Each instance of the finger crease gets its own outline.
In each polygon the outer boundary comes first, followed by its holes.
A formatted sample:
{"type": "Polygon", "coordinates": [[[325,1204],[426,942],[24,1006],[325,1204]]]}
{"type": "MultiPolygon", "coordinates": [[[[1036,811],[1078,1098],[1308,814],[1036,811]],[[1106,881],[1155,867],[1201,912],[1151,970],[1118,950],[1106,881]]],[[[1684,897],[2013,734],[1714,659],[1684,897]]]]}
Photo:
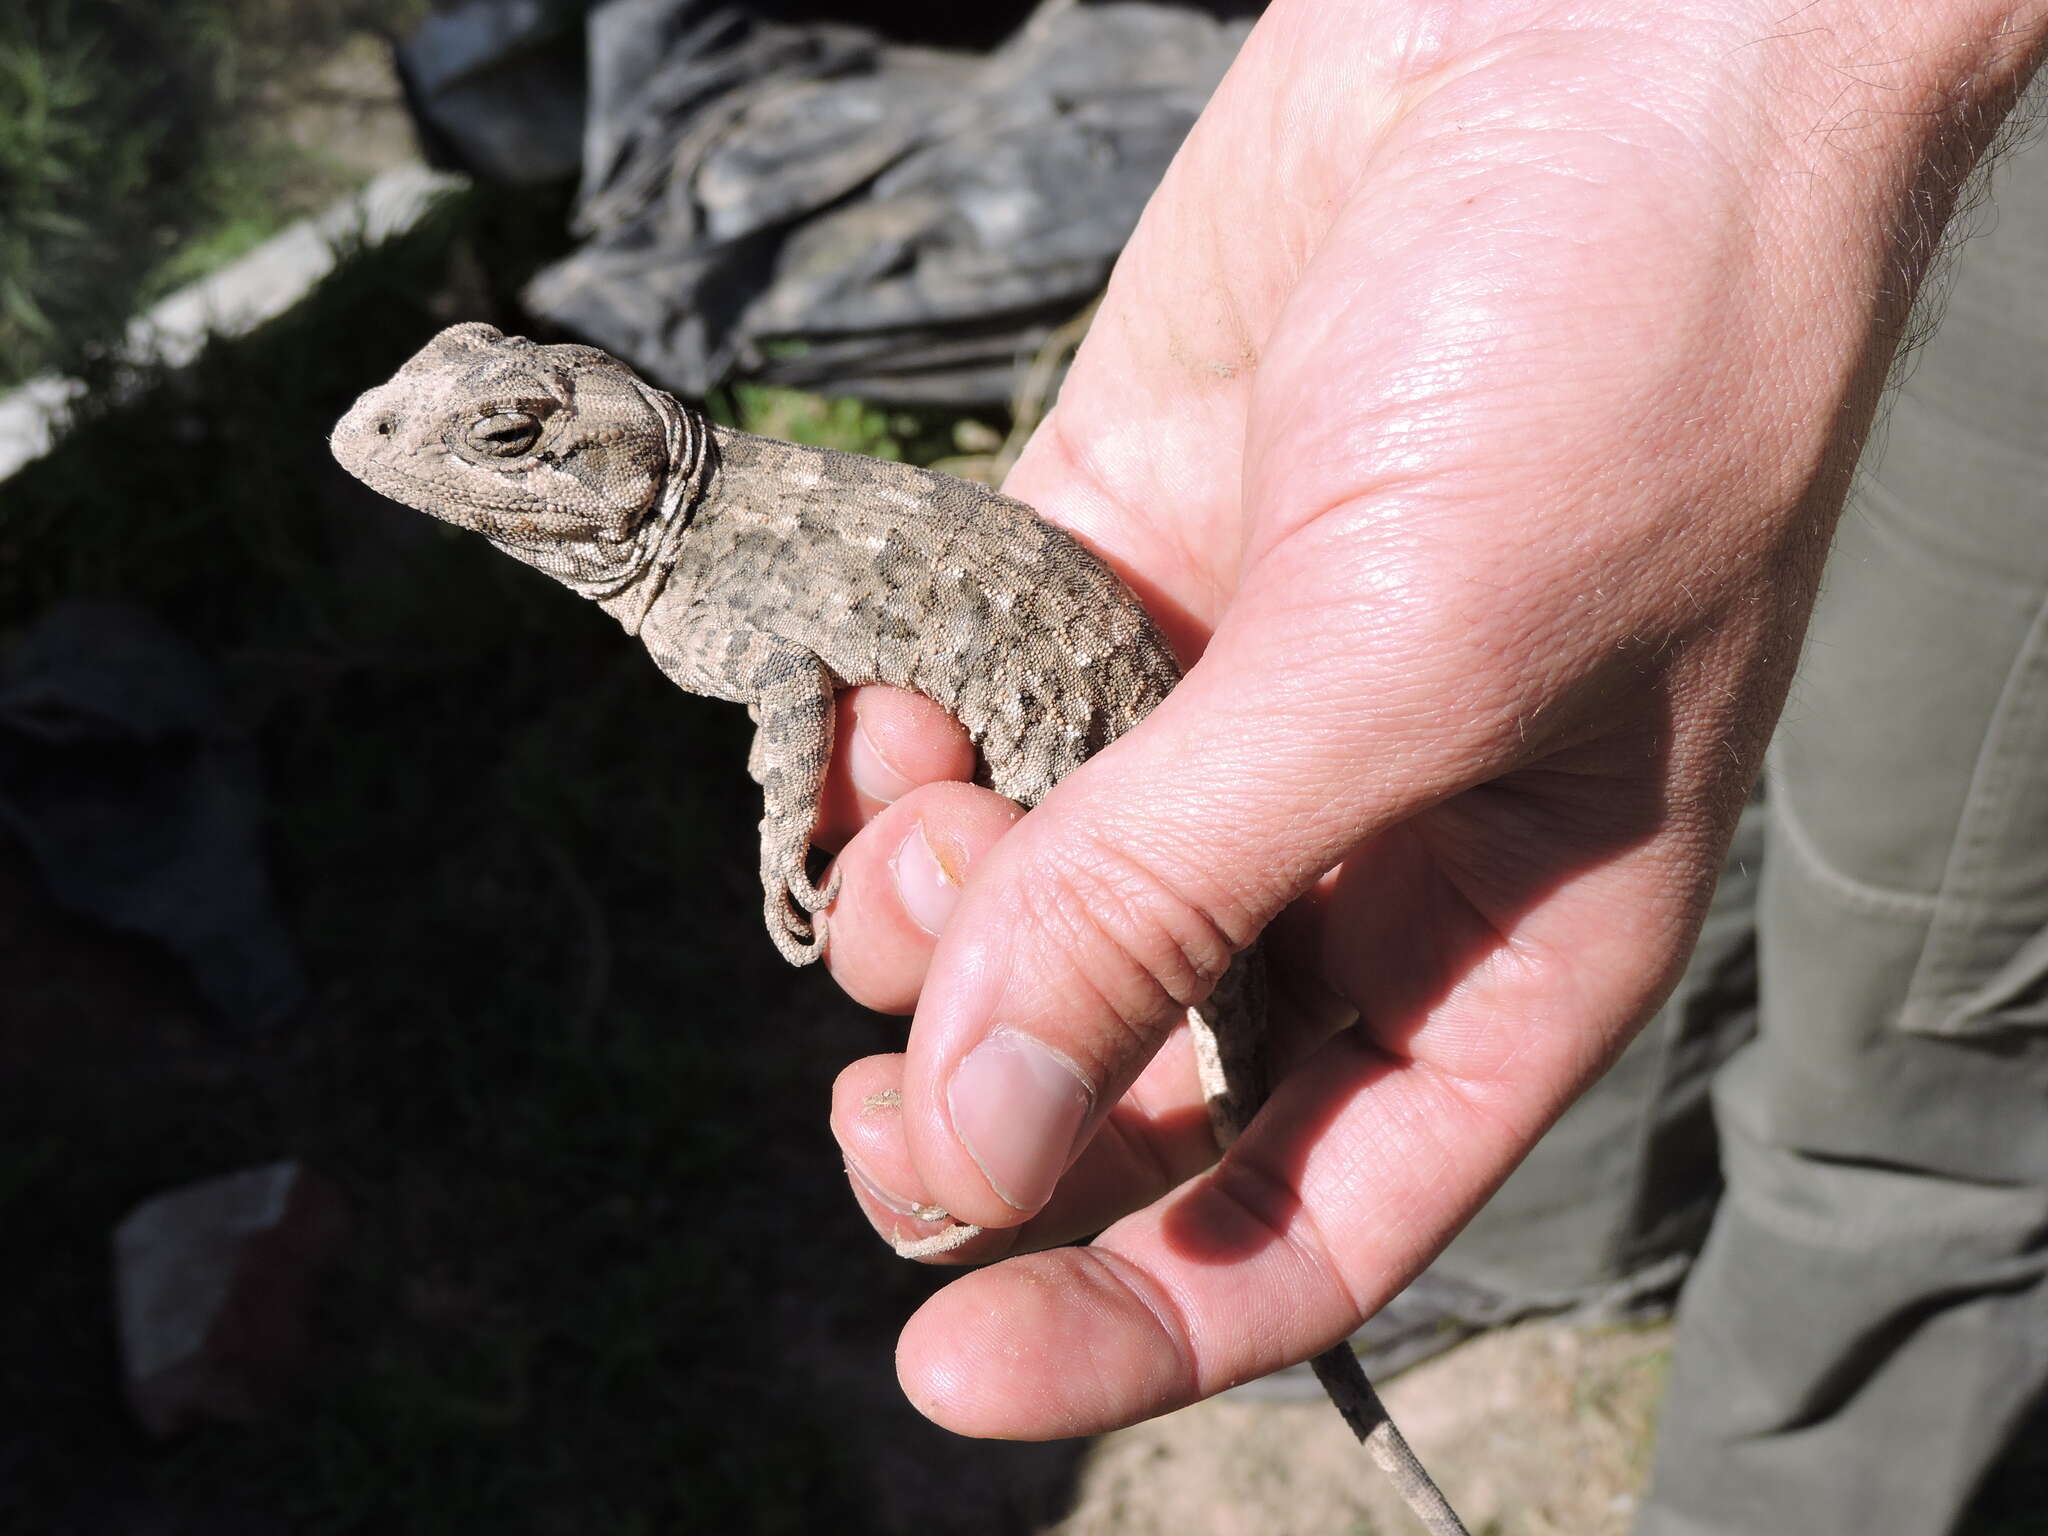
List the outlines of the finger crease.
{"type": "Polygon", "coordinates": [[[1232,1151],[1211,1176],[1211,1188],[1243,1216],[1292,1251],[1318,1276],[1325,1288],[1343,1300],[1354,1320],[1344,1329],[1348,1333],[1364,1322],[1365,1310],[1334,1260],[1332,1249],[1297,1187],[1249,1154],[1232,1151]]]}
{"type": "Polygon", "coordinates": [[[1162,1150],[1157,1145],[1147,1129],[1125,1126],[1113,1116],[1104,1122],[1104,1129],[1111,1133],[1132,1162],[1143,1170],[1149,1171],[1154,1183],[1152,1192],[1146,1196],[1148,1202],[1176,1187],[1180,1180],[1172,1171],[1162,1150]]]}
{"type": "Polygon", "coordinates": [[[1168,1289],[1138,1265],[1107,1248],[1088,1246],[1075,1251],[1092,1260],[1149,1313],[1176,1356],[1189,1400],[1201,1395],[1202,1387],[1193,1337],[1186,1317],[1168,1289]]]}

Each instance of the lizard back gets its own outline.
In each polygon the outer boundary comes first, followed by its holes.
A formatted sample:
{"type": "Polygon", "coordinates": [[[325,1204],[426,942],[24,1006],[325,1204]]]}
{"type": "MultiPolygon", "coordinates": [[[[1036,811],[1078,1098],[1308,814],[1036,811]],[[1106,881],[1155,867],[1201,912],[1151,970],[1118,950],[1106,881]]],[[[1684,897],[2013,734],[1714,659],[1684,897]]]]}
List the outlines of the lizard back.
{"type": "Polygon", "coordinates": [[[1027,805],[1152,710],[1181,675],[1169,646],[1130,591],[1101,561],[1021,503],[970,482],[906,465],[715,428],[710,478],[687,534],[693,558],[677,569],[641,624],[641,638],[661,663],[665,635],[691,605],[716,604],[815,653],[843,685],[884,683],[920,692],[961,721],[980,751],[988,785],[1027,805]]]}

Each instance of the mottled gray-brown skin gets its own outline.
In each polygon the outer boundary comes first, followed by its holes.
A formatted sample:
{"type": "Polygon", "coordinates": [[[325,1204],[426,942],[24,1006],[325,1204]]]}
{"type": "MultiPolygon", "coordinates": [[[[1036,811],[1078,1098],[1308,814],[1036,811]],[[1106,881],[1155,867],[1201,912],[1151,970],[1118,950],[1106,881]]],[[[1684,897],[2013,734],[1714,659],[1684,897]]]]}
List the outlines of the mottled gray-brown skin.
{"type": "MultiPolygon", "coordinates": [[[[1092,554],[1016,500],[934,471],[717,428],[598,349],[533,343],[476,323],[444,330],[385,384],[364,394],[334,430],[330,446],[344,467],[387,497],[485,536],[507,553],[548,573],[610,612],[682,689],[745,704],[758,724],[748,767],[765,794],[760,850],[767,928],[784,957],[799,965],[819,957],[836,882],[816,886],[808,876],[809,842],[833,742],[834,696],[840,688],[879,682],[923,693],[958,719],[976,743],[986,784],[1027,806],[1148,713],[1178,681],[1179,668],[1164,639],[1123,583],[1092,554]]],[[[1210,997],[1188,1011],[1213,1124],[1227,1146],[1263,1098],[1264,973],[1256,949],[1240,957],[1210,997]]],[[[1317,1375],[1432,1532],[1463,1530],[1385,1415],[1347,1345],[1318,1357],[1317,1375]]]]}

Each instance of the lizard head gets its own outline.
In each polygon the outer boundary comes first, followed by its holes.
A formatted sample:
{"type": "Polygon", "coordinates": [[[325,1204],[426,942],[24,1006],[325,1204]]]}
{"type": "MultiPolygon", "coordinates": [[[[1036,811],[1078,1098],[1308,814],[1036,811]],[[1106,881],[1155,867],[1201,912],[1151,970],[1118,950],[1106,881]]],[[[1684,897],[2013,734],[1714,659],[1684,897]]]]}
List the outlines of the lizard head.
{"type": "Polygon", "coordinates": [[[646,573],[668,529],[690,502],[707,435],[700,420],[605,353],[582,345],[541,345],[476,322],[444,329],[387,382],[363,394],[331,433],[330,448],[343,467],[385,496],[459,526],[481,532],[504,550],[594,597],[610,596],[646,573]]]}

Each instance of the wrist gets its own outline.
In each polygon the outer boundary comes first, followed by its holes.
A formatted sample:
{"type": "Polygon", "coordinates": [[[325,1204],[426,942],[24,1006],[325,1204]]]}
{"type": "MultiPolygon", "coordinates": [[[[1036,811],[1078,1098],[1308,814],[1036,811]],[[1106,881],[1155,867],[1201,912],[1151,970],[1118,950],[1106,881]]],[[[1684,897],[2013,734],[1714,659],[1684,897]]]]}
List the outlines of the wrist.
{"type": "MultiPolygon", "coordinates": [[[[1695,237],[1746,218],[1770,254],[1767,269],[1823,290],[1849,332],[1899,333],[1958,198],[2048,49],[2048,0],[1697,0],[1676,6],[1644,0],[1532,0],[1446,13],[1432,0],[1357,9],[1298,0],[1315,12],[1293,54],[1362,59],[1381,138],[1417,164],[1462,181],[1476,168],[1530,185],[1551,171],[1607,177],[1610,202],[1655,206],[1695,237]],[[1582,146],[1605,140],[1606,164],[1582,146]]],[[[1813,313],[1794,301],[1786,317],[1796,322],[1813,313]]]]}
{"type": "Polygon", "coordinates": [[[1525,0],[1453,11],[1434,0],[1405,0],[1362,6],[1319,0],[1282,0],[1269,11],[1269,26],[1288,35],[1292,70],[1310,74],[1347,60],[1344,76],[1394,111],[1473,69],[1485,70],[1518,52],[1609,54],[1641,73],[1642,84],[1678,93],[1725,90],[1746,84],[1780,93],[1776,109],[1789,135],[1828,135],[1863,126],[1897,142],[1938,144],[1947,153],[1980,151],[2048,49],[2048,0],[1696,0],[1675,6],[1650,0],[1525,0]]]}
{"type": "Polygon", "coordinates": [[[1883,211],[1899,269],[1918,272],[1911,253],[1930,251],[1964,186],[2048,49],[2048,0],[1822,0],[1798,14],[1796,26],[1781,19],[1757,29],[1750,48],[1766,61],[1756,83],[1769,93],[1763,117],[1773,135],[1768,161],[1786,182],[1821,178],[1883,211]]]}

